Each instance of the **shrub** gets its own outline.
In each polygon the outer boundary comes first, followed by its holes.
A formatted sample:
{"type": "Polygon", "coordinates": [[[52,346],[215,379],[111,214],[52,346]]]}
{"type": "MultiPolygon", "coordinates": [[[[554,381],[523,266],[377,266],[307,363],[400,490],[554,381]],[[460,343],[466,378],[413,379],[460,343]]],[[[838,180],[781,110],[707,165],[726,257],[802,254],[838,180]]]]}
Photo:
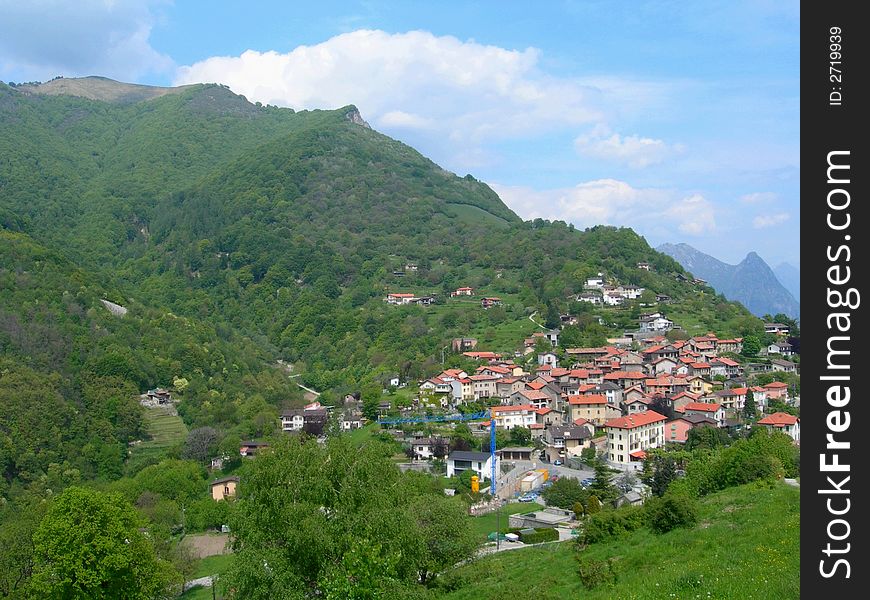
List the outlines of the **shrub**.
{"type": "Polygon", "coordinates": [[[613,559],[603,560],[586,559],[578,555],[578,571],[581,581],[586,589],[591,590],[603,585],[613,585],[616,581],[616,574],[613,568],[613,559]]]}
{"type": "Polygon", "coordinates": [[[525,533],[527,534],[520,533],[520,541],[526,544],[532,544],[550,541],[555,541],[559,539],[558,531],[552,528],[536,528],[535,533],[525,533]]]}
{"type": "Polygon", "coordinates": [[[645,522],[644,511],[643,507],[633,506],[625,506],[618,509],[598,512],[588,517],[584,523],[583,530],[578,539],[579,544],[590,544],[617,537],[636,530],[643,526],[645,522]]]}
{"type": "Polygon", "coordinates": [[[679,527],[692,527],[697,521],[697,501],[691,496],[668,493],[661,498],[651,498],[644,507],[650,528],[657,533],[665,533],[679,527]]]}

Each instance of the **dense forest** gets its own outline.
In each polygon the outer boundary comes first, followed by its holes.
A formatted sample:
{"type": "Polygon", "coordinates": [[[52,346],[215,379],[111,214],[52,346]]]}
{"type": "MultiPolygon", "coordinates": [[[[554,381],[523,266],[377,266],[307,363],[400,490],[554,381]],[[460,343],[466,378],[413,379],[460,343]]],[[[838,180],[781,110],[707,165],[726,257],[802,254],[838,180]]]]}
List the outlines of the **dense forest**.
{"type": "MultiPolygon", "coordinates": [[[[409,147],[368,128],[353,106],[331,111],[300,111],[251,103],[220,85],[199,85],[143,101],[107,101],[39,93],[39,86],[21,89],[0,83],[0,496],[0,523],[14,523],[27,503],[83,481],[98,482],[152,513],[157,486],[135,483],[167,455],[136,455],[128,447],[146,435],[138,394],[157,386],[172,388],[185,426],[194,432],[213,428],[212,448],[272,432],[280,409],[302,404],[301,393],[274,362],[290,361],[306,382],[334,401],[393,372],[409,380],[434,374],[441,349],[454,337],[473,335],[491,350],[513,351],[533,324],[526,318],[533,314],[552,327],[566,311],[580,316],[578,324],[565,329],[564,338],[576,345],[593,345],[636,324],[642,307],[636,302],[604,319],[573,299],[588,277],[602,271],[612,281],[636,285],[669,297],[668,315],[691,315],[691,327],[724,335],[762,335],[762,322],[708,287],[693,285],[676,261],[651,249],[642,237],[625,228],[595,227],[581,232],[565,222],[522,221],[480,180],[447,172],[409,147]],[[504,305],[484,311],[477,302],[448,301],[449,292],[464,285],[504,299],[504,305]],[[398,291],[435,295],[433,306],[388,306],[383,296],[398,291]],[[124,306],[126,314],[114,315],[103,301],[124,306]]],[[[5,554],[0,561],[0,595],[14,588],[10,574],[34,568],[5,554]]],[[[72,494],[68,502],[116,511],[117,501],[72,494]]],[[[169,459],[193,458],[178,448],[169,459]]],[[[118,521],[130,525],[122,509],[118,521]]]]}

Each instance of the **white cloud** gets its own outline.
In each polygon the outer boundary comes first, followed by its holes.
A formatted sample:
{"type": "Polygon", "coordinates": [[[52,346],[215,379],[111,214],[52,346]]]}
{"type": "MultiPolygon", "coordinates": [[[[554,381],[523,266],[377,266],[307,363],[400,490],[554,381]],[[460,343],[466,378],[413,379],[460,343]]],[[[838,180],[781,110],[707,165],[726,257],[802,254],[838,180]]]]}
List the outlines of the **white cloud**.
{"type": "Polygon", "coordinates": [[[753,227],[757,229],[772,227],[782,223],[790,219],[790,215],[785,212],[768,215],[758,215],[753,220],[753,227]]]}
{"type": "Polygon", "coordinates": [[[625,182],[612,179],[601,179],[582,183],[570,188],[538,191],[527,187],[490,184],[506,204],[525,219],[543,218],[564,220],[582,228],[603,224],[631,227],[642,233],[653,233],[664,239],[678,239],[677,232],[694,236],[705,234],[716,230],[715,209],[711,202],[699,194],[682,195],[672,190],[652,188],[636,188],[625,182]]]}
{"type": "Polygon", "coordinates": [[[36,0],[24,2],[16,0],[0,0],[0,74],[7,79],[19,80],[45,80],[57,75],[72,76],[101,75],[127,81],[134,81],[143,74],[169,72],[173,67],[173,61],[153,48],[148,40],[156,19],[154,7],[166,3],[159,0],[132,0],[120,2],[108,0],[83,0],[75,2],[66,2],[59,0],[36,0]]]}
{"type": "Polygon", "coordinates": [[[316,45],[298,47],[287,53],[247,51],[238,56],[210,58],[178,70],[174,83],[220,82],[252,100],[300,109],[333,108],[354,103],[369,122],[387,127],[432,128],[453,144],[470,145],[494,139],[520,137],[566,126],[589,124],[603,120],[601,90],[575,81],[547,76],[538,69],[540,51],[536,49],[513,50],[420,31],[392,34],[377,30],[360,30],[338,35],[316,45]]]}
{"type": "Polygon", "coordinates": [[[778,194],[771,192],[757,192],[746,194],[740,197],[740,202],[744,204],[763,204],[773,202],[779,198],[778,194]]]}
{"type": "Polygon", "coordinates": [[[668,155],[681,151],[681,147],[668,145],[662,140],[636,136],[623,136],[610,130],[607,126],[600,124],[590,131],[579,136],[575,140],[575,149],[582,155],[600,159],[614,161],[635,168],[643,168],[663,161],[668,155]]]}

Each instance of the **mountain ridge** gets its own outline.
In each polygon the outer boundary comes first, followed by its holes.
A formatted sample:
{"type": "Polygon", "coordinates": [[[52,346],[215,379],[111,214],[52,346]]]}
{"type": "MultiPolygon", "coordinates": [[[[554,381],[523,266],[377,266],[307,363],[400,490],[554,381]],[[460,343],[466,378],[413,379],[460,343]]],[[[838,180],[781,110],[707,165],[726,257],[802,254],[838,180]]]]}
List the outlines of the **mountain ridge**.
{"type": "Polygon", "coordinates": [[[705,280],[715,289],[725,295],[728,299],[741,302],[756,316],[783,314],[793,318],[798,318],[800,314],[800,304],[780,281],[769,265],[755,251],[750,251],[740,263],[731,265],[702,252],[686,243],[675,244],[665,243],[655,249],[672,257],[692,274],[705,280]]]}

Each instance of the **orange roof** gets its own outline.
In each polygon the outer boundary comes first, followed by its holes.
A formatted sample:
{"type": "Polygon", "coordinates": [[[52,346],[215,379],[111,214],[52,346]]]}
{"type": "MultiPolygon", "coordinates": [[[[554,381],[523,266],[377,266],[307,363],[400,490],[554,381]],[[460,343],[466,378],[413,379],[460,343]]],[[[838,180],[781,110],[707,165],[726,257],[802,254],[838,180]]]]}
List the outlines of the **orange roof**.
{"type": "Polygon", "coordinates": [[[535,371],[549,371],[553,368],[552,367],[551,365],[545,364],[546,365],[541,365],[535,369],[537,370],[535,371]]]}
{"type": "Polygon", "coordinates": [[[536,410],[533,406],[529,405],[513,405],[509,406],[496,406],[489,408],[492,413],[505,412],[530,411],[534,411],[536,410]]]}
{"type": "Polygon", "coordinates": [[[396,297],[403,298],[405,297],[410,298],[415,296],[414,294],[410,293],[389,293],[391,294],[387,294],[391,297],[396,297]]]}
{"type": "Polygon", "coordinates": [[[541,408],[535,411],[535,412],[540,415],[545,415],[553,411],[549,408],[541,408]]]}
{"type": "Polygon", "coordinates": [[[764,387],[770,389],[785,389],[789,386],[785,383],[781,382],[772,382],[762,387],[764,387]]]}
{"type": "Polygon", "coordinates": [[[533,423],[529,425],[530,430],[531,429],[544,429],[545,425],[542,423],[533,423]]]}
{"type": "Polygon", "coordinates": [[[471,351],[467,352],[463,352],[463,355],[473,358],[499,358],[502,356],[497,353],[489,351],[471,351]]]}
{"type": "Polygon", "coordinates": [[[578,418],[573,421],[575,425],[581,426],[586,425],[589,421],[583,418],[578,418]]]}
{"type": "Polygon", "coordinates": [[[700,362],[702,363],[693,363],[691,364],[692,368],[697,369],[707,369],[711,368],[711,364],[700,362]]]}
{"type": "Polygon", "coordinates": [[[583,379],[588,378],[589,372],[585,369],[573,369],[569,372],[570,377],[583,378],[583,379]]]}
{"type": "Polygon", "coordinates": [[[521,390],[517,393],[530,400],[549,400],[550,396],[543,392],[536,390],[521,390]]]}
{"type": "Polygon", "coordinates": [[[571,372],[567,369],[558,367],[556,368],[551,369],[550,374],[551,376],[556,377],[561,377],[569,374],[571,372]]]}
{"type": "Polygon", "coordinates": [[[667,420],[666,417],[654,411],[650,410],[610,420],[605,423],[606,427],[611,427],[623,429],[631,429],[667,420]]]}
{"type": "Polygon", "coordinates": [[[588,391],[595,389],[597,386],[597,384],[583,384],[585,385],[580,385],[578,388],[578,392],[582,394],[588,391]]]}
{"type": "Polygon", "coordinates": [[[568,401],[570,405],[591,405],[606,404],[607,400],[605,396],[598,394],[594,394],[590,395],[572,395],[568,396],[568,401]]]}
{"type": "Polygon", "coordinates": [[[642,450],[636,450],[638,451],[631,452],[630,455],[632,457],[641,459],[645,459],[647,456],[646,452],[642,450]]]}
{"type": "Polygon", "coordinates": [[[461,369],[448,369],[443,372],[443,374],[450,376],[457,377],[463,372],[461,369]]]}
{"type": "Polygon", "coordinates": [[[499,380],[500,378],[490,375],[473,375],[468,378],[473,381],[492,381],[499,380]]]}
{"type": "Polygon", "coordinates": [[[533,390],[539,390],[545,387],[546,387],[547,384],[543,382],[538,381],[534,381],[526,384],[527,387],[532,389],[533,390]]]}
{"type": "Polygon", "coordinates": [[[716,412],[722,407],[718,404],[712,403],[694,402],[690,402],[683,407],[685,411],[716,412]]]}
{"type": "Polygon", "coordinates": [[[718,362],[727,366],[739,366],[739,363],[733,360],[726,357],[721,357],[717,359],[717,363],[718,362]]]}
{"type": "Polygon", "coordinates": [[[604,379],[608,380],[621,379],[644,379],[648,376],[643,373],[635,372],[619,371],[615,371],[604,375],[604,379]]]}
{"type": "Polygon", "coordinates": [[[795,416],[781,412],[776,412],[761,419],[756,423],[763,425],[768,425],[778,427],[790,426],[795,424],[800,420],[795,416]]]}

